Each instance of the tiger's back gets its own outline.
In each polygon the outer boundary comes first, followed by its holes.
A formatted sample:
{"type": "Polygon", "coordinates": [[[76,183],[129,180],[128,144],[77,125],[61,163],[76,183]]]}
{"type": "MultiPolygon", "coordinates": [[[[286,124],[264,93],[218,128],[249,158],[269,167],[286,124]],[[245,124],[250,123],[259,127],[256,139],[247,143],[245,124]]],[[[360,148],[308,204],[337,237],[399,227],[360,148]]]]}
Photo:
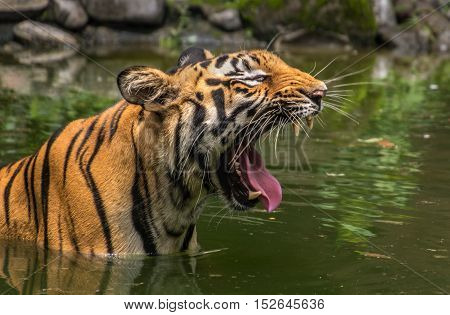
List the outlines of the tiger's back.
{"type": "MultiPolygon", "coordinates": [[[[72,122],[65,127],[55,132],[45,144],[33,155],[0,169],[0,223],[0,234],[8,238],[15,238],[27,240],[35,240],[46,248],[65,250],[73,250],[86,253],[97,252],[112,253],[114,249],[112,244],[123,244],[121,237],[133,234],[128,223],[132,221],[130,208],[132,203],[131,192],[126,193],[132,187],[133,177],[130,172],[135,161],[132,133],[136,131],[130,128],[143,111],[137,106],[129,106],[123,101],[97,116],[72,122]]],[[[137,249],[127,248],[128,253],[137,249]]]]}

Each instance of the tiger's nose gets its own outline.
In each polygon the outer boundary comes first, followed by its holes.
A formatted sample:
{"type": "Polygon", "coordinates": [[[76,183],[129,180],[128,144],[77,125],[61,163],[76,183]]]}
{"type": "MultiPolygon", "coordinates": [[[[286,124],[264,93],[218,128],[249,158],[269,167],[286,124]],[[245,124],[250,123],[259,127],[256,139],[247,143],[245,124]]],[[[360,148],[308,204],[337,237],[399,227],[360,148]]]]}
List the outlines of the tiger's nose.
{"type": "Polygon", "coordinates": [[[325,97],[327,91],[326,87],[325,89],[318,89],[312,92],[311,95],[314,97],[322,98],[325,97]]]}
{"type": "Polygon", "coordinates": [[[324,84],[324,87],[322,87],[313,91],[310,96],[311,100],[317,105],[319,106],[319,110],[320,112],[323,108],[323,107],[321,102],[323,97],[325,97],[327,90],[326,86],[324,84]]]}

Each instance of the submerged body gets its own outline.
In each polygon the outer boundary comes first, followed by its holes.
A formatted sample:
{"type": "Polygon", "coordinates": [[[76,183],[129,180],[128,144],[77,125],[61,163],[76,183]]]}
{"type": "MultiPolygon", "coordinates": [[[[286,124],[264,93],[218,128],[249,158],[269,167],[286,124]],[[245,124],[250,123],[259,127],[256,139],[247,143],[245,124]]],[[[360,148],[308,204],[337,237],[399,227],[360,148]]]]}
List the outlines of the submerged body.
{"type": "Polygon", "coordinates": [[[309,75],[287,65],[276,56],[266,51],[254,51],[223,55],[215,58],[207,51],[192,48],[182,55],[177,68],[169,74],[146,67],[131,67],[118,76],[119,87],[125,99],[97,116],[72,122],[59,130],[34,154],[0,169],[0,238],[32,240],[46,248],[96,255],[142,253],[153,255],[198,250],[196,224],[204,200],[207,196],[219,193],[231,207],[241,210],[254,206],[259,200],[269,212],[281,203],[281,185],[265,168],[261,158],[252,145],[263,133],[281,124],[294,123],[317,114],[321,109],[320,101],[326,90],[326,86],[309,75]]]}
{"type": "Polygon", "coordinates": [[[188,228],[195,222],[195,215],[188,201],[176,206],[179,192],[175,189],[168,195],[166,187],[170,187],[169,178],[157,175],[168,171],[159,168],[157,160],[166,158],[154,148],[158,146],[152,141],[147,142],[147,137],[159,137],[145,121],[147,114],[141,107],[121,102],[95,117],[75,121],[55,133],[45,145],[34,155],[23,159],[0,170],[0,186],[2,190],[2,214],[5,224],[0,225],[0,233],[3,237],[35,240],[45,247],[61,250],[74,250],[84,253],[168,253],[190,248],[196,249],[195,233],[188,228]],[[154,231],[161,231],[158,235],[153,235],[154,231]]]}

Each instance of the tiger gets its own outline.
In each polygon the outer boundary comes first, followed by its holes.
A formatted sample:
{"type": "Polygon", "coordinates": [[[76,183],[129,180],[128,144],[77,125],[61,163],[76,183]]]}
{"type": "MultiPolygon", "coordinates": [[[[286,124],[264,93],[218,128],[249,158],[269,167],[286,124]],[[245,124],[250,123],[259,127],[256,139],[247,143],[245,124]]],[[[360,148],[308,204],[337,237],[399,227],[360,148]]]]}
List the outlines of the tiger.
{"type": "Polygon", "coordinates": [[[255,206],[259,202],[268,212],[276,209],[282,201],[282,186],[265,166],[262,156],[255,148],[255,143],[262,135],[275,128],[290,124],[297,127],[305,120],[309,122],[323,110],[322,100],[327,90],[325,83],[298,69],[290,66],[274,53],[264,50],[246,50],[214,56],[209,50],[192,46],[182,53],[175,68],[164,71],[145,66],[132,66],[120,72],[117,77],[117,85],[123,98],[115,105],[92,117],[73,121],[58,130],[33,154],[0,169],[0,237],[6,239],[19,239],[33,242],[45,249],[96,256],[133,254],[164,255],[182,252],[197,252],[201,249],[197,239],[197,222],[206,200],[211,196],[219,196],[231,210],[244,211],[255,206]]]}

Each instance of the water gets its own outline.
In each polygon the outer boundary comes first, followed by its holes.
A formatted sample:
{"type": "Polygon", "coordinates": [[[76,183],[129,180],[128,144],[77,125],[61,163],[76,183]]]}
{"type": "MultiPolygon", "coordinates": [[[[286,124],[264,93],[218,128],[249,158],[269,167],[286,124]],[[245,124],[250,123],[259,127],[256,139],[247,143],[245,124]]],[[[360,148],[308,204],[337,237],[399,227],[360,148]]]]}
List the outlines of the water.
{"type": "MultiPolygon", "coordinates": [[[[450,61],[438,56],[403,58],[384,52],[370,55],[344,73],[362,69],[366,71],[333,83],[340,84],[371,81],[378,83],[343,86],[335,89],[351,89],[344,110],[352,114],[360,124],[330,110],[325,110],[321,116],[324,122],[323,128],[318,122],[302,147],[289,127],[280,134],[276,150],[273,136],[262,142],[260,149],[273,173],[282,183],[284,193],[281,208],[274,213],[266,213],[260,209],[244,213],[229,213],[218,200],[211,200],[200,218],[199,239],[204,252],[194,257],[179,255],[160,257],[137,256],[119,259],[87,258],[70,254],[62,256],[53,252],[46,252],[29,243],[0,241],[0,293],[17,294],[287,294],[440,294],[450,292],[449,260],[450,240],[450,112],[449,95],[450,61]]],[[[0,89],[0,165],[32,152],[59,126],[68,120],[93,114],[118,99],[114,76],[83,57],[76,57],[63,62],[44,66],[34,65],[21,65],[2,57],[0,64],[0,83],[13,90],[0,89]]],[[[291,64],[309,71],[317,64],[315,72],[339,54],[339,59],[320,74],[319,78],[327,79],[353,63],[359,56],[343,53],[334,54],[306,53],[293,49],[280,54],[291,64]]],[[[92,56],[114,74],[130,64],[146,64],[165,69],[175,63],[176,54],[144,53],[92,56]]]]}

